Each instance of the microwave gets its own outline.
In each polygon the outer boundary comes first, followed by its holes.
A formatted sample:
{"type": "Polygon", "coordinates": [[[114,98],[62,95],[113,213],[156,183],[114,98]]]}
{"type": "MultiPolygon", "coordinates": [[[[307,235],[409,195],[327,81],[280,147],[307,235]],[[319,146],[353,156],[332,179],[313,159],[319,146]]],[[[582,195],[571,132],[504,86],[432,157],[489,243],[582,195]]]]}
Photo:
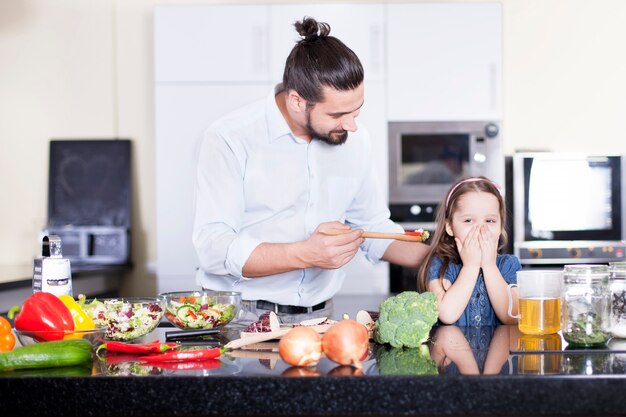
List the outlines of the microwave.
{"type": "Polygon", "coordinates": [[[504,189],[505,173],[505,165],[500,127],[496,121],[438,121],[436,122],[389,122],[388,128],[389,152],[389,204],[392,220],[404,225],[406,229],[426,228],[432,230],[437,208],[451,186],[465,176],[486,176],[504,189]]]}
{"type": "Polygon", "coordinates": [[[626,168],[623,155],[556,152],[517,153],[513,156],[514,194],[514,252],[519,258],[522,264],[533,265],[580,263],[600,263],[625,260],[626,244],[626,226],[624,216],[626,212],[626,168]]]}

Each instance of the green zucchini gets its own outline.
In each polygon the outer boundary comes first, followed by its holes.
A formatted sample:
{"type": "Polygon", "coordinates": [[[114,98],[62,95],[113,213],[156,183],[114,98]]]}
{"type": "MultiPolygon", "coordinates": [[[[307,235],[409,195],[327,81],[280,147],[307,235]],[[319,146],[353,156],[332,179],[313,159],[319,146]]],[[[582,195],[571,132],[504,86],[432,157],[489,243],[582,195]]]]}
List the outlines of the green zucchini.
{"type": "Polygon", "coordinates": [[[0,372],[0,377],[59,377],[82,376],[88,376],[92,375],[92,363],[87,363],[85,364],[52,368],[30,369],[23,369],[12,371],[0,372]]]}
{"type": "Polygon", "coordinates": [[[14,351],[0,353],[0,371],[7,371],[19,369],[30,369],[58,367],[85,364],[92,361],[92,347],[89,341],[82,339],[48,342],[14,348],[14,351]]]}
{"type": "Polygon", "coordinates": [[[33,344],[19,347],[19,349],[27,350],[28,351],[32,350],[36,351],[54,349],[63,349],[68,347],[72,347],[82,349],[88,351],[92,350],[93,347],[91,342],[85,339],[66,339],[68,340],[63,340],[43,342],[33,344]]]}

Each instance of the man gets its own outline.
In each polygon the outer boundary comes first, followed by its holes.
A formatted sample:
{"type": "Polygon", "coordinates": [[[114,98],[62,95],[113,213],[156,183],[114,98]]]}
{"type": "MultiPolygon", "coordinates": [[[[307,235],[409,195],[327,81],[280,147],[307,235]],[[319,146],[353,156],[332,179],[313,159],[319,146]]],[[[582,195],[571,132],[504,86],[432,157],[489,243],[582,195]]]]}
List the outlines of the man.
{"type": "Polygon", "coordinates": [[[363,230],[402,233],[403,229],[389,220],[389,212],[371,171],[371,151],[368,134],[357,126],[356,119],[364,102],[363,68],[357,56],[339,40],[329,35],[330,26],[307,17],[294,25],[302,38],[287,57],[282,83],[265,99],[234,112],[215,122],[205,133],[198,160],[197,195],[193,240],[200,262],[197,280],[204,288],[242,292],[247,309],[257,315],[265,311],[276,311],[284,322],[297,322],[306,316],[331,316],[333,296],[341,287],[345,275],[340,268],[352,259],[360,247],[372,263],[382,260],[417,268],[429,248],[422,243],[368,239],[362,237],[363,230]],[[324,229],[341,229],[349,232],[341,235],[325,235],[324,229]]]}

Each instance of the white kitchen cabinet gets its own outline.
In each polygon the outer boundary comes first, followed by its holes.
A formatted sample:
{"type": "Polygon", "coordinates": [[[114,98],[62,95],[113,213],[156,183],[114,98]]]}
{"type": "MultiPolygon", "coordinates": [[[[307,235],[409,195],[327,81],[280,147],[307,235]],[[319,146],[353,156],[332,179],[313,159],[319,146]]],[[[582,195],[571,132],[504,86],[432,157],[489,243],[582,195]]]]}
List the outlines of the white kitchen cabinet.
{"type": "MultiPolygon", "coordinates": [[[[378,181],[379,189],[387,202],[388,194],[388,167],[387,136],[387,123],[384,116],[386,112],[385,89],[385,82],[366,81],[365,86],[365,102],[357,119],[358,125],[366,127],[370,134],[372,151],[372,166],[378,181]]],[[[346,278],[339,294],[384,294],[389,292],[389,265],[385,262],[371,264],[360,250],[355,257],[345,266],[346,278]]]]}
{"type": "Polygon", "coordinates": [[[178,6],[166,5],[154,7],[154,42],[155,82],[243,82],[257,81],[268,82],[270,78],[268,55],[268,28],[269,6],[263,5],[243,5],[221,6],[191,5],[178,6]]]}
{"type": "Polygon", "coordinates": [[[308,4],[280,4],[272,5],[270,9],[270,19],[271,23],[269,27],[270,51],[270,70],[275,79],[281,81],[286,58],[297,41],[301,39],[293,24],[307,16],[315,18],[319,22],[324,22],[329,24],[331,28],[330,35],[337,37],[356,53],[364,66],[366,81],[380,81],[384,80],[385,67],[384,62],[384,28],[385,4],[308,4]]]}
{"type": "Polygon", "coordinates": [[[502,12],[500,3],[421,3],[417,4],[387,4],[387,49],[388,115],[389,121],[485,120],[502,120],[501,90],[502,54],[502,12]]]}
{"type": "Polygon", "coordinates": [[[159,292],[191,289],[196,288],[195,279],[195,271],[198,266],[198,260],[191,240],[193,227],[196,160],[202,133],[211,123],[226,113],[255,100],[264,98],[271,90],[271,84],[257,85],[213,85],[199,84],[157,85],[155,91],[156,149],[156,159],[157,255],[157,285],[159,292]]]}

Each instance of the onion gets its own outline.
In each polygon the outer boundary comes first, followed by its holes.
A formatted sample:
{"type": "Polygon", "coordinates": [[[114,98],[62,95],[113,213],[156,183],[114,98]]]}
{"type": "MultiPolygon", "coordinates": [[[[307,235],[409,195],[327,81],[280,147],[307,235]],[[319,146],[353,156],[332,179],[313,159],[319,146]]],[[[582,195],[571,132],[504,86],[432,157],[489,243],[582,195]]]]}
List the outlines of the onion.
{"type": "Polygon", "coordinates": [[[354,320],[349,319],[342,320],[332,326],[324,335],[322,341],[322,349],[326,356],[331,360],[341,365],[353,365],[358,369],[362,369],[361,360],[366,359],[369,343],[368,332],[366,327],[354,320]]]}
{"type": "Polygon", "coordinates": [[[362,369],[358,369],[352,366],[344,365],[339,365],[334,368],[328,372],[328,376],[362,376],[363,372],[362,369]]]}
{"type": "Polygon", "coordinates": [[[307,367],[291,366],[281,373],[282,376],[297,377],[316,377],[322,374],[314,367],[307,367]]]}
{"type": "Polygon", "coordinates": [[[294,328],[282,337],[279,343],[279,353],[282,359],[289,364],[295,366],[312,366],[317,364],[321,358],[322,348],[322,338],[316,331],[304,326],[299,326],[294,328]]]}

